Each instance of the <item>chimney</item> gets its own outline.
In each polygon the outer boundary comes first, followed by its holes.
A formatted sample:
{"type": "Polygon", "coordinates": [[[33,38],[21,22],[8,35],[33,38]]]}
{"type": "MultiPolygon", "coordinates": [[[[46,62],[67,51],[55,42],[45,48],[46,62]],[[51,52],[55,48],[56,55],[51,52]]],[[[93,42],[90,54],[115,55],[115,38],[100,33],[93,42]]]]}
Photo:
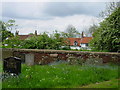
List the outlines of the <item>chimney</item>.
{"type": "Polygon", "coordinates": [[[81,38],[85,37],[84,36],[84,34],[82,30],[82,34],[81,38]]]}
{"type": "Polygon", "coordinates": [[[35,30],[35,34],[37,37],[37,30],[35,30]]]}
{"type": "Polygon", "coordinates": [[[15,34],[15,36],[19,35],[19,31],[16,31],[15,34]]]}

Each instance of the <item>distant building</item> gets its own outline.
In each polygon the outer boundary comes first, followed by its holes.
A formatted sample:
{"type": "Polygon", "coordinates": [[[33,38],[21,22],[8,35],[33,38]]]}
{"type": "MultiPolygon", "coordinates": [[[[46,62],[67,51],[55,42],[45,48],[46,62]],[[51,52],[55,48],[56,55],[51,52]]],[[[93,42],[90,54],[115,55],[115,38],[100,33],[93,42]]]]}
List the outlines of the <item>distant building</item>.
{"type": "Polygon", "coordinates": [[[68,42],[68,44],[69,44],[71,49],[80,49],[84,48],[88,49],[89,47],[89,43],[92,39],[92,37],[86,37],[83,35],[83,31],[82,33],[82,37],[80,38],[67,38],[68,42]]]}
{"type": "MultiPolygon", "coordinates": [[[[67,40],[67,42],[65,43],[69,44],[71,49],[89,49],[89,43],[91,39],[92,41],[92,37],[86,37],[83,33],[82,31],[82,35],[81,38],[66,38],[67,40]]],[[[34,34],[23,35],[19,35],[19,31],[16,31],[15,36],[18,36],[20,40],[23,40],[28,39],[33,36],[39,36],[41,35],[37,35],[37,32],[36,29],[34,34]]]]}
{"type": "Polygon", "coordinates": [[[19,35],[19,31],[16,31],[15,36],[18,36],[20,40],[24,40],[30,38],[28,37],[36,36],[40,36],[36,34],[38,33],[37,32],[36,29],[34,34],[23,35],[19,35]]]}

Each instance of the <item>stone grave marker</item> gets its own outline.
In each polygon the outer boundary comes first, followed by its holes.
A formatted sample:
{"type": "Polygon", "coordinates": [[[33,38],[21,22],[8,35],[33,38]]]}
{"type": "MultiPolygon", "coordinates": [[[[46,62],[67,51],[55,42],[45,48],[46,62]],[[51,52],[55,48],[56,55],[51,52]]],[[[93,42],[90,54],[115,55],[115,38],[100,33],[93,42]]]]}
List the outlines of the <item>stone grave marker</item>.
{"type": "Polygon", "coordinates": [[[8,57],[10,58],[5,58],[3,61],[3,69],[4,73],[12,74],[19,75],[21,72],[21,59],[16,57],[8,57]]]}

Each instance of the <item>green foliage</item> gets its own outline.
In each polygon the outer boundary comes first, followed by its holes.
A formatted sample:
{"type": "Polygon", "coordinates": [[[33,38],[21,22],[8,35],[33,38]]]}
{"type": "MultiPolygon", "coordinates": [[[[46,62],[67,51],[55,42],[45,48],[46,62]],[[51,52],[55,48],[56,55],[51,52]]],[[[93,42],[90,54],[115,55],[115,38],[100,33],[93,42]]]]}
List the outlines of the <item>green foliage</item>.
{"type": "Polygon", "coordinates": [[[112,52],[120,50],[120,6],[119,8],[115,8],[117,9],[107,18],[102,22],[100,24],[99,28],[94,32],[93,37],[93,38],[90,44],[92,48],[96,50],[99,50],[104,51],[102,50],[109,51],[114,51],[112,52]]]}
{"type": "Polygon", "coordinates": [[[61,34],[57,32],[56,32],[51,36],[50,36],[46,33],[44,33],[38,36],[33,36],[28,38],[24,40],[20,40],[18,36],[13,37],[9,38],[3,42],[4,46],[2,47],[7,48],[19,48],[34,49],[57,49],[55,50],[61,49],[61,46],[67,45],[63,42],[65,41],[64,38],[61,38],[61,34]]]}
{"type": "Polygon", "coordinates": [[[17,28],[18,25],[15,24],[15,20],[11,19],[9,20],[7,21],[9,22],[4,23],[4,25],[6,28],[6,29],[10,31],[17,28]]]}
{"type": "Polygon", "coordinates": [[[15,20],[9,20],[9,21],[5,23],[5,22],[0,21],[0,35],[1,33],[0,38],[0,43],[2,41],[3,42],[6,38],[13,37],[13,33],[11,33],[11,29],[12,30],[15,25],[16,27],[15,22],[15,20]]]}
{"type": "Polygon", "coordinates": [[[3,48],[21,48],[21,42],[23,41],[19,40],[19,37],[15,36],[17,37],[11,37],[7,39],[3,42],[3,46],[4,44],[3,48]]]}
{"type": "Polygon", "coordinates": [[[117,66],[87,66],[73,65],[61,64],[59,65],[55,65],[47,66],[49,65],[41,66],[36,65],[34,66],[30,66],[22,65],[22,72],[20,76],[15,78],[16,77],[10,78],[5,79],[2,83],[2,87],[5,88],[74,88],[89,84],[99,82],[97,83],[113,79],[117,79],[118,77],[118,70],[117,66]]]}
{"type": "Polygon", "coordinates": [[[6,38],[13,37],[13,33],[12,35],[11,31],[4,30],[0,31],[0,33],[2,33],[2,36],[1,34],[2,37],[0,37],[1,38],[3,39],[1,39],[2,43],[6,38]]]}

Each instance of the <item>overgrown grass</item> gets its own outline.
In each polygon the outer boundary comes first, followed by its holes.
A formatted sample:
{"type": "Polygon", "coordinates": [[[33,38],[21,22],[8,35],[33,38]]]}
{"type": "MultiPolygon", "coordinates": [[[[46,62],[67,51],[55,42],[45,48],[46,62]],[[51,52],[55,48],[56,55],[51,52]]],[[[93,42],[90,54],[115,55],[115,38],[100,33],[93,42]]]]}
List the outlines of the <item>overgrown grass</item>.
{"type": "Polygon", "coordinates": [[[74,88],[98,82],[101,82],[114,79],[118,79],[118,67],[116,66],[83,66],[73,65],[61,64],[59,65],[54,65],[50,66],[46,65],[42,66],[34,65],[36,66],[29,66],[23,65],[22,68],[22,72],[20,76],[15,78],[9,78],[4,80],[2,84],[3,86],[3,88],[74,88]]]}
{"type": "Polygon", "coordinates": [[[0,42],[0,48],[2,48],[2,42],[0,42]]]}
{"type": "Polygon", "coordinates": [[[2,72],[2,61],[0,59],[0,72],[2,72]]]}
{"type": "MultiPolygon", "coordinates": [[[[0,61],[0,77],[1,77],[2,74],[2,61],[0,61]]],[[[0,79],[0,90],[2,87],[2,82],[1,78],[0,79]]]]}
{"type": "Polygon", "coordinates": [[[118,84],[120,84],[117,82],[120,82],[120,78],[119,80],[117,79],[113,79],[109,81],[99,82],[101,83],[90,84],[85,86],[79,87],[82,88],[109,88],[107,87],[112,88],[118,88],[118,84]]]}

